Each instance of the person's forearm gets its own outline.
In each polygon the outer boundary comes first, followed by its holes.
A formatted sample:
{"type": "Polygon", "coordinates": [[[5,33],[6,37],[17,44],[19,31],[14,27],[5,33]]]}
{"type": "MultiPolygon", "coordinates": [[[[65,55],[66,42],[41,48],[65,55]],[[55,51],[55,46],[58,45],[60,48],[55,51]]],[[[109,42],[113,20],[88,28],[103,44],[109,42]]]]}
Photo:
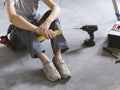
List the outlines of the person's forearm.
{"type": "Polygon", "coordinates": [[[17,27],[22,29],[31,31],[35,32],[38,27],[32,24],[23,18],[22,16],[18,15],[13,15],[15,16],[11,16],[10,21],[11,23],[17,27]]]}
{"type": "Polygon", "coordinates": [[[59,6],[54,6],[51,11],[51,12],[49,16],[46,20],[47,21],[51,23],[52,22],[60,16],[60,14],[61,10],[59,6]]]}

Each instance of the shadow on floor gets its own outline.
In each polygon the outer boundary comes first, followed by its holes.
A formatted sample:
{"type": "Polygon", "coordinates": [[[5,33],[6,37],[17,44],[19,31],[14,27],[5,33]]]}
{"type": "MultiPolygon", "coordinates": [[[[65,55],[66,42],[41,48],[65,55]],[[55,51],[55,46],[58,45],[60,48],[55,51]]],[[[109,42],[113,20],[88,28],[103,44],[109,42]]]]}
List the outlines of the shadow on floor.
{"type": "Polygon", "coordinates": [[[89,48],[91,48],[91,46],[89,47],[88,45],[88,47],[83,45],[82,43],[78,48],[71,48],[64,54],[67,55],[76,55],[81,53],[82,51],[83,50],[89,48]]]}
{"type": "MultiPolygon", "coordinates": [[[[56,84],[63,84],[67,82],[69,80],[61,80],[54,82],[49,81],[46,76],[43,70],[44,69],[26,70],[27,69],[20,71],[22,70],[19,70],[14,72],[10,72],[6,74],[6,73],[2,75],[0,75],[0,79],[1,77],[0,81],[2,85],[0,85],[0,90],[9,90],[14,87],[21,85],[29,84],[30,85],[38,85],[42,86],[40,85],[44,86],[43,85],[47,86],[52,87],[56,86],[56,84]]],[[[0,48],[0,69],[4,68],[12,64],[17,62],[18,60],[22,60],[21,58],[25,56],[27,53],[27,51],[19,50],[21,51],[11,51],[8,49],[4,47],[2,48],[0,48]]]]}
{"type": "Polygon", "coordinates": [[[43,69],[39,70],[31,70],[14,73],[12,73],[2,76],[0,76],[1,79],[2,77],[1,83],[4,82],[4,83],[0,88],[0,90],[9,90],[14,87],[16,86],[28,84],[34,86],[35,85],[44,86],[44,85],[49,87],[53,87],[57,85],[58,84],[64,84],[70,79],[66,80],[61,80],[54,82],[49,81],[46,77],[45,72],[44,74],[43,69]]]}
{"type": "Polygon", "coordinates": [[[3,68],[9,65],[14,63],[19,60],[21,60],[21,58],[27,55],[27,50],[22,50],[12,51],[5,47],[1,47],[3,48],[0,48],[0,68],[3,68]]]}

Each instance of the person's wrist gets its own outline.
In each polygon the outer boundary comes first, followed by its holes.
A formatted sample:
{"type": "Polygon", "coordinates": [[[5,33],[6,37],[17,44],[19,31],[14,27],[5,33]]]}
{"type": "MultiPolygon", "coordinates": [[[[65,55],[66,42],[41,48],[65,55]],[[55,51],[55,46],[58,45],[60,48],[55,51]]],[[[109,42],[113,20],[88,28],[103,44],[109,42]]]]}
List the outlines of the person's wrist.
{"type": "Polygon", "coordinates": [[[37,33],[38,27],[35,27],[34,32],[37,33]]]}

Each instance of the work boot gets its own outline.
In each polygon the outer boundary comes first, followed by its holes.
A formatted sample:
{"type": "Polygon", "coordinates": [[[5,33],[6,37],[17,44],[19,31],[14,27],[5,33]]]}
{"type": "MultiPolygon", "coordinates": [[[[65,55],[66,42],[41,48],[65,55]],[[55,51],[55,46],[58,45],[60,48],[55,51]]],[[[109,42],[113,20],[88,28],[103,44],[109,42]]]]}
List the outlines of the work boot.
{"type": "Polygon", "coordinates": [[[72,75],[70,71],[64,61],[65,60],[58,60],[56,63],[53,59],[53,62],[55,66],[59,72],[62,78],[65,79],[70,78],[72,75]]]}
{"type": "Polygon", "coordinates": [[[59,73],[56,68],[52,62],[48,62],[47,64],[43,65],[45,67],[43,69],[47,77],[50,81],[55,81],[61,79],[61,77],[59,73]]]}

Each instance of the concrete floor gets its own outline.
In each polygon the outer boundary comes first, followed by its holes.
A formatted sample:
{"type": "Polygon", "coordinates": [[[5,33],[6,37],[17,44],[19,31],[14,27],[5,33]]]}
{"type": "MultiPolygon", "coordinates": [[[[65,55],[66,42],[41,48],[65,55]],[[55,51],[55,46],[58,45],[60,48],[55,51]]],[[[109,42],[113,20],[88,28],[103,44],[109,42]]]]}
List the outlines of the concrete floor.
{"type": "MultiPolygon", "coordinates": [[[[116,22],[116,18],[114,14],[114,11],[111,0],[74,0],[64,0],[63,2],[55,0],[61,5],[62,9],[62,13],[61,17],[60,17],[63,30],[63,32],[67,40],[70,47],[70,48],[67,52],[63,54],[63,56],[67,64],[71,71],[73,76],[68,80],[62,80],[55,82],[50,82],[46,77],[42,69],[42,65],[39,59],[32,59],[29,54],[28,51],[22,51],[24,50],[14,52],[7,49],[4,45],[0,45],[0,90],[48,90],[46,89],[53,90],[120,90],[120,64],[116,64],[114,63],[115,59],[107,53],[102,50],[102,46],[106,46],[107,35],[110,30],[115,22],[116,22]],[[89,38],[88,34],[84,31],[80,30],[76,30],[73,28],[79,27],[77,28],[87,24],[94,24],[98,25],[98,31],[95,32],[95,37],[96,45],[93,47],[87,48],[83,48],[82,45],[83,41],[87,38],[89,38]]],[[[8,18],[5,11],[5,7],[3,5],[3,1],[1,0],[0,3],[0,35],[4,35],[6,32],[7,28],[9,24],[8,18]]],[[[46,41],[42,44],[44,44],[46,49],[47,49],[46,53],[51,59],[53,55],[50,46],[46,46],[49,44],[49,41],[46,41]]],[[[113,50],[119,54],[119,50],[111,48],[113,50]]],[[[46,9],[44,5],[41,6],[46,9]]],[[[41,13],[45,11],[43,10],[42,9],[41,13]]]]}

